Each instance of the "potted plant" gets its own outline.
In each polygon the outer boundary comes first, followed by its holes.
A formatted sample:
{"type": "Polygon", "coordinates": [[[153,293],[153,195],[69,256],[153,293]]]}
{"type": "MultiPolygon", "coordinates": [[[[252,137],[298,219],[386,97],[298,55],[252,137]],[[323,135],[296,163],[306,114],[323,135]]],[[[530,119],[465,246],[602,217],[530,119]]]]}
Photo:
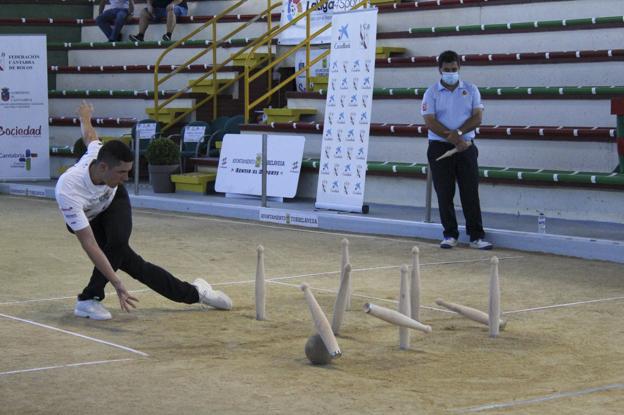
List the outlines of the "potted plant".
{"type": "Polygon", "coordinates": [[[146,156],[148,163],[148,169],[150,177],[150,182],[155,193],[174,193],[175,187],[170,178],[171,174],[177,173],[179,170],[180,150],[178,145],[168,138],[156,138],[150,142],[146,150],[146,156]]]}

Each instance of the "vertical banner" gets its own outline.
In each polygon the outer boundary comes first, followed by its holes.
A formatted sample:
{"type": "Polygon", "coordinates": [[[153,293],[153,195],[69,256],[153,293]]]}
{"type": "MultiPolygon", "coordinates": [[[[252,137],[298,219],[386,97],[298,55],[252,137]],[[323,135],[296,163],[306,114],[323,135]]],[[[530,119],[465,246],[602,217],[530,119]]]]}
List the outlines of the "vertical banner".
{"type": "MultiPolygon", "coordinates": [[[[334,12],[348,11],[359,2],[356,0],[328,0],[316,11],[310,15],[310,33],[313,34],[324,26],[332,21],[332,16],[334,12]]],[[[319,0],[283,0],[280,25],[282,27],[309,9],[317,7],[319,0]]],[[[303,18],[292,26],[288,27],[285,31],[280,34],[278,40],[281,45],[295,45],[306,39],[306,18],[303,18]]],[[[312,44],[325,44],[331,42],[331,35],[329,29],[312,40],[312,44]]]]}
{"type": "Polygon", "coordinates": [[[332,35],[328,91],[327,92],[317,192],[316,207],[356,212],[362,212],[372,105],[374,74],[377,18],[377,8],[369,9],[334,14],[332,22],[332,35]]]}
{"type": "Polygon", "coordinates": [[[45,35],[0,35],[0,180],[29,180],[50,178],[49,155],[48,95],[47,72],[47,51],[45,35]]]}

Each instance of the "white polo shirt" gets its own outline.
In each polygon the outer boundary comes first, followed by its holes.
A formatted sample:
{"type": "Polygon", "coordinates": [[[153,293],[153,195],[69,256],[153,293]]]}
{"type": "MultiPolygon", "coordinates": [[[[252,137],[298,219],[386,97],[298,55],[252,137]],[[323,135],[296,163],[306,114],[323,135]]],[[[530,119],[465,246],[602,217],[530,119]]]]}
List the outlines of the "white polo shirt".
{"type": "Polygon", "coordinates": [[[62,174],[57,183],[55,190],[55,194],[58,205],[66,223],[72,230],[77,231],[88,227],[90,221],[111,205],[118,187],[112,188],[106,185],[95,185],[92,181],[89,172],[89,167],[96,158],[102,146],[101,141],[95,140],[89,144],[87,151],[77,163],[62,174]]]}
{"type": "MultiPolygon", "coordinates": [[[[438,82],[427,89],[423,97],[421,111],[421,115],[434,115],[439,122],[451,130],[459,129],[472,115],[474,109],[479,108],[483,109],[480,92],[476,86],[470,83],[460,80],[459,84],[455,90],[451,91],[438,82]]],[[[440,137],[429,129],[428,136],[429,140],[438,141],[447,141],[445,137],[440,137]]],[[[463,135],[462,138],[467,141],[472,140],[475,136],[474,130],[463,135]]]]}

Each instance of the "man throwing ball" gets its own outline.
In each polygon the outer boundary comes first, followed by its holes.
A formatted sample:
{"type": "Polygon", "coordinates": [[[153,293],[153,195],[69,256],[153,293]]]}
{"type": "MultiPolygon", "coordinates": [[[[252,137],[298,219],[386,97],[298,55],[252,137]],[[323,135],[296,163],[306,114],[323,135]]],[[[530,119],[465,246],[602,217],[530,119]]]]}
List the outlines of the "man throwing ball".
{"type": "Polygon", "coordinates": [[[83,138],[87,151],[80,160],[60,177],[55,190],[56,199],[69,231],[75,235],[86,253],[95,266],[88,284],[78,296],[74,312],[75,316],[101,320],[112,319],[111,314],[101,303],[105,296],[105,285],[110,282],[116,291],[122,310],[129,312],[131,308],[135,308],[138,300],[128,292],[115,272],[120,269],[170,300],[187,304],[202,303],[219,309],[228,310],[232,309],[232,301],[225,293],[214,290],[204,279],[197,279],[191,284],[178,279],[162,268],[146,261],[128,245],[132,229],[131,207],[128,194],[123,184],[133,166],[133,158],[130,148],[120,141],[110,141],[103,145],[91,123],[93,106],[83,101],[78,110],[83,138]]]}

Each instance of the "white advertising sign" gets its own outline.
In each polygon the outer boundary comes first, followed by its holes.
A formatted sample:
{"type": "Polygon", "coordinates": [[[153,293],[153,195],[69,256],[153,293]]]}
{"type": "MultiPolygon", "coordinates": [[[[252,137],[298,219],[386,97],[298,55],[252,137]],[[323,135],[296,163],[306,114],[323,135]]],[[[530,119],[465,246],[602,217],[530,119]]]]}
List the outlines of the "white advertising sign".
{"type": "Polygon", "coordinates": [[[199,142],[205,136],[206,126],[186,126],[184,133],[184,141],[189,142],[199,142]]]}
{"type": "Polygon", "coordinates": [[[47,51],[45,35],[0,35],[0,180],[29,180],[50,178],[49,153],[48,97],[47,70],[47,51]]]}
{"type": "MultiPolygon", "coordinates": [[[[329,57],[326,57],[312,66],[310,70],[311,77],[324,76],[328,76],[329,66],[329,57]]],[[[300,49],[295,54],[295,72],[305,67],[306,61],[306,53],[305,49],[300,49]]],[[[297,76],[296,81],[297,91],[302,92],[306,91],[306,73],[304,72],[297,76]]],[[[311,61],[320,55],[325,52],[325,50],[317,49],[310,50],[310,61],[311,61]]]]}
{"type": "Polygon", "coordinates": [[[326,101],[316,204],[317,208],[362,212],[368,150],[374,79],[377,15],[377,8],[334,14],[332,22],[332,38],[330,59],[329,82],[326,101]]]}
{"type": "MultiPolygon", "coordinates": [[[[223,140],[220,156],[215,189],[218,192],[260,196],[262,192],[262,135],[252,134],[226,134],[223,140]]],[[[267,140],[267,196],[293,198],[296,193],[303,154],[305,140],[304,136],[268,135],[267,140]]]]}
{"type": "Polygon", "coordinates": [[[281,209],[267,208],[261,208],[259,211],[259,220],[265,222],[275,223],[279,224],[318,228],[318,216],[313,213],[298,211],[290,211],[281,209]]]}
{"type": "MultiPolygon", "coordinates": [[[[334,12],[347,11],[357,4],[360,0],[328,0],[316,11],[311,14],[310,19],[310,34],[313,34],[324,26],[331,22],[332,16],[334,12]]],[[[282,10],[280,22],[280,26],[283,27],[288,23],[308,10],[317,6],[320,0],[284,0],[282,6],[282,10]]],[[[295,45],[306,39],[306,18],[304,17],[279,35],[279,43],[285,45],[295,45]]],[[[326,44],[331,42],[331,38],[330,29],[311,40],[313,44],[326,44]]]]}
{"type": "Polygon", "coordinates": [[[140,123],[136,125],[136,135],[138,139],[142,140],[147,139],[151,139],[155,137],[157,128],[157,124],[154,122],[148,122],[144,123],[140,123]]]}

